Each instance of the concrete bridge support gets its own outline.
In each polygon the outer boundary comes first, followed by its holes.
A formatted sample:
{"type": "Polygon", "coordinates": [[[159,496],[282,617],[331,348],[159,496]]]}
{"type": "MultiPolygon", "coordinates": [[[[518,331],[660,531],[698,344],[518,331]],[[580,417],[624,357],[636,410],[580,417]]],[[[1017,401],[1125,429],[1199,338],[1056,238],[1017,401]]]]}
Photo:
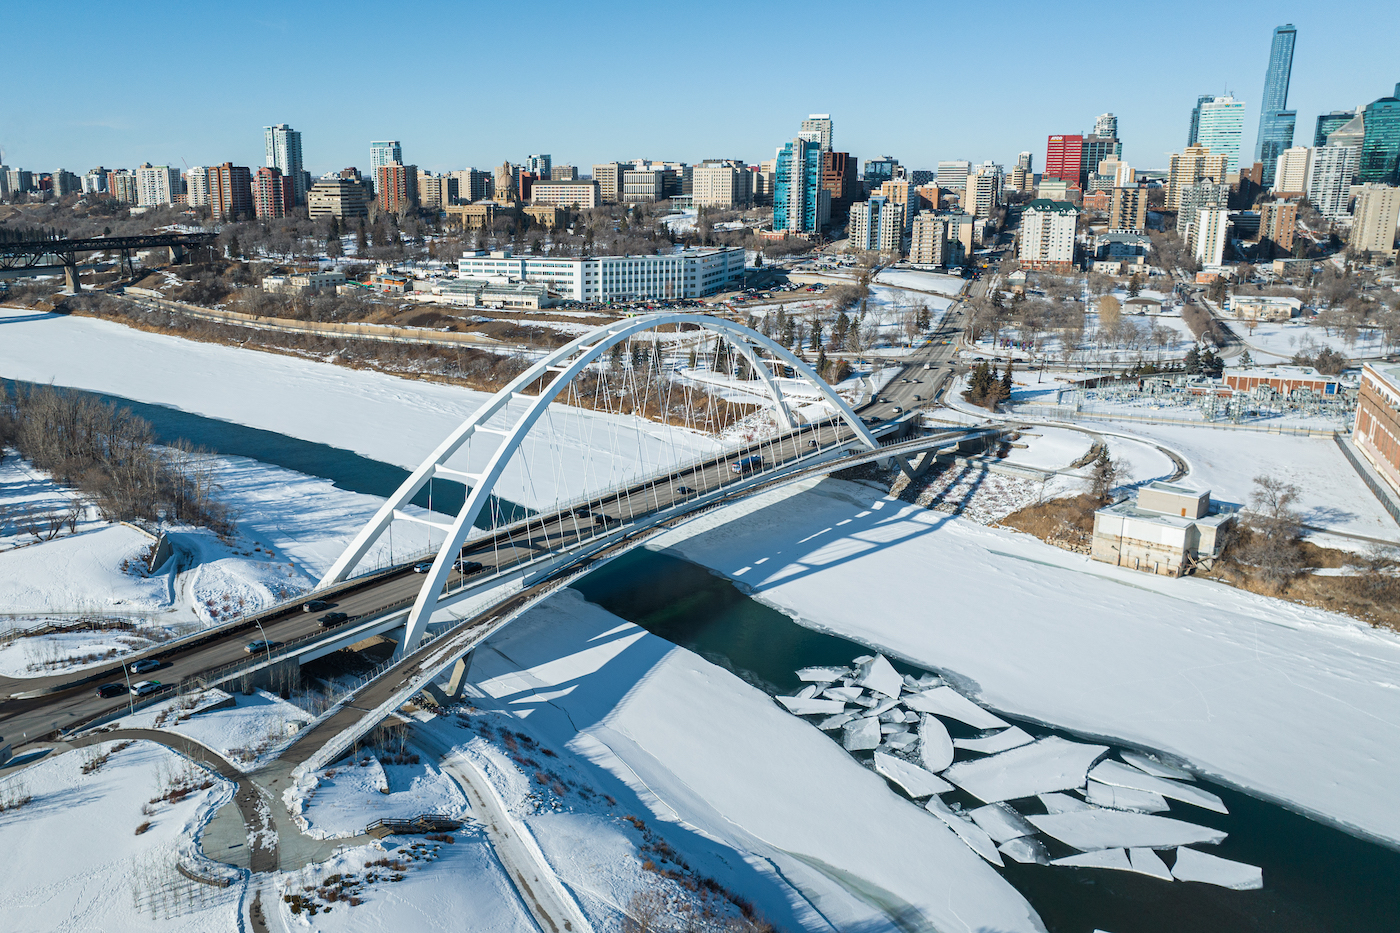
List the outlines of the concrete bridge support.
{"type": "Polygon", "coordinates": [[[76,294],[82,291],[75,253],[60,255],[63,264],[64,274],[64,291],[68,294],[76,294]]]}

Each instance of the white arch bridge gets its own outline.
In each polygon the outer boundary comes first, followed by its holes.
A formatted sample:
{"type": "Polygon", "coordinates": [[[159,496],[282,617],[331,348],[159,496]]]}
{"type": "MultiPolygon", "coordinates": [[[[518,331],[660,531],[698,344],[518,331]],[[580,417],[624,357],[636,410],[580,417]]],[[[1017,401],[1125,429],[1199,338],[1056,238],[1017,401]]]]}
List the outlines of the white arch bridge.
{"type": "Polygon", "coordinates": [[[522,372],[465,420],[419,465],[358,534],[321,581],[320,589],[345,581],[397,520],[423,524],[444,534],[409,613],[399,653],[412,651],[421,641],[433,612],[461,599],[465,590],[480,588],[455,570],[474,553],[467,541],[513,457],[522,454],[527,437],[555,401],[619,345],[629,344],[637,334],[658,329],[694,327],[719,347],[727,344],[757,377],[779,430],[732,452],[673,467],[606,492],[564,504],[551,514],[517,521],[523,545],[507,530],[506,555],[502,555],[500,534],[490,536],[490,572],[597,545],[645,517],[680,513],[704,506],[720,494],[813,459],[837,455],[853,445],[877,451],[880,441],[850,407],[805,361],[767,337],[732,321],[701,314],[661,313],[636,317],[598,328],[549,353],[522,372]],[[451,524],[407,510],[407,505],[436,477],[465,483],[470,490],[451,524]],[[831,413],[807,422],[796,416],[771,365],[789,367],[804,386],[801,394],[822,398],[831,413]],[[448,461],[477,436],[501,438],[483,467],[475,471],[448,467],[448,461]],[[490,423],[522,397],[530,402],[506,429],[490,423]],[[543,382],[539,394],[527,395],[524,390],[543,382]]]}

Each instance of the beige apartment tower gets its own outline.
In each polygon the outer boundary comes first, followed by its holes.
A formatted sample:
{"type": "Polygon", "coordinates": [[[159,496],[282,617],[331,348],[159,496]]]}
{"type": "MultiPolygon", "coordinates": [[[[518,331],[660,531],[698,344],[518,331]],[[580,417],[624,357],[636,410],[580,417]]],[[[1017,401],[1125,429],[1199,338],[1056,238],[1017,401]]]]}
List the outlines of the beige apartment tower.
{"type": "Polygon", "coordinates": [[[1362,186],[1357,194],[1353,211],[1353,223],[1348,244],[1353,251],[1396,256],[1397,222],[1400,218],[1400,188],[1369,183],[1362,186]]]}
{"type": "Polygon", "coordinates": [[[1141,185],[1113,188],[1108,227],[1112,230],[1120,230],[1141,233],[1145,230],[1147,217],[1147,192],[1141,185]]]}
{"type": "Polygon", "coordinates": [[[1205,146],[1193,145],[1181,153],[1176,153],[1171,156],[1165,207],[1168,211],[1180,211],[1182,191],[1199,181],[1205,180],[1224,182],[1228,157],[1225,153],[1213,154],[1205,146]]]}

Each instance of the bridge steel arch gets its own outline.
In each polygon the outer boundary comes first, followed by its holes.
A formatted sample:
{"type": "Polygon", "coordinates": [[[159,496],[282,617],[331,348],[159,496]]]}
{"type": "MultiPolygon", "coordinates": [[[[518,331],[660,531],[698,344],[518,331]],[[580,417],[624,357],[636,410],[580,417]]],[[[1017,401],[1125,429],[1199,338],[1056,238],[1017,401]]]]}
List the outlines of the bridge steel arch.
{"type": "Polygon", "coordinates": [[[851,408],[805,361],[771,339],[740,324],[715,316],[683,313],[656,313],[604,325],[547,354],[504,386],[445,439],[402,484],[358,534],[321,580],[318,589],[343,581],[397,517],[423,523],[423,519],[406,514],[403,509],[435,475],[468,483],[470,492],[452,525],[426,522],[447,533],[409,614],[405,636],[396,653],[401,656],[413,650],[422,638],[457,555],[504,470],[536,422],[560,393],[609,349],[639,333],[668,325],[693,324],[725,338],[753,367],[766,388],[777,419],[789,431],[796,425],[775,377],[755,352],[762,347],[818,390],[869,449],[878,449],[880,443],[851,408]],[[477,432],[505,436],[480,474],[461,471],[443,465],[477,432]],[[533,400],[508,432],[486,427],[487,422],[500,412],[526,388],[553,371],[557,376],[533,400]]]}

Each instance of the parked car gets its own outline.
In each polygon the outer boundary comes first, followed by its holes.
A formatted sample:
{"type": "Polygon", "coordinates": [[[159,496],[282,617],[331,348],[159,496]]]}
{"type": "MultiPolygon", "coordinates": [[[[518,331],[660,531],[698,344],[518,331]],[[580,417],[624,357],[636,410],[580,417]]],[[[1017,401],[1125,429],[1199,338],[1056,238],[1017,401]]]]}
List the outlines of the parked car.
{"type": "Polygon", "coordinates": [[[459,559],[454,563],[454,567],[461,575],[466,575],[478,572],[484,568],[482,562],[459,559]]]}
{"type": "Polygon", "coordinates": [[[155,692],[163,687],[159,681],[151,680],[144,680],[131,684],[130,689],[131,694],[137,696],[144,696],[155,692]]]}
{"type": "Polygon", "coordinates": [[[414,573],[423,574],[429,573],[432,569],[433,563],[429,561],[425,561],[414,564],[412,569],[414,573]]]}
{"type": "Polygon", "coordinates": [[[140,674],[159,669],[161,664],[158,660],[150,658],[134,661],[130,666],[131,673],[140,674]]]}
{"type": "Polygon", "coordinates": [[[278,647],[282,646],[283,642],[272,640],[256,640],[245,645],[245,652],[249,654],[254,654],[262,652],[269,652],[278,647]]]}
{"type": "Polygon", "coordinates": [[[338,611],[326,614],[318,619],[319,625],[326,628],[333,627],[347,622],[350,618],[347,613],[338,611]]]}
{"type": "Polygon", "coordinates": [[[319,612],[331,608],[331,604],[323,600],[311,600],[303,604],[302,608],[304,612],[319,612]]]}
{"type": "Polygon", "coordinates": [[[125,695],[128,691],[127,687],[121,683],[108,683],[100,686],[96,691],[96,695],[101,698],[110,698],[118,696],[125,695]]]}

